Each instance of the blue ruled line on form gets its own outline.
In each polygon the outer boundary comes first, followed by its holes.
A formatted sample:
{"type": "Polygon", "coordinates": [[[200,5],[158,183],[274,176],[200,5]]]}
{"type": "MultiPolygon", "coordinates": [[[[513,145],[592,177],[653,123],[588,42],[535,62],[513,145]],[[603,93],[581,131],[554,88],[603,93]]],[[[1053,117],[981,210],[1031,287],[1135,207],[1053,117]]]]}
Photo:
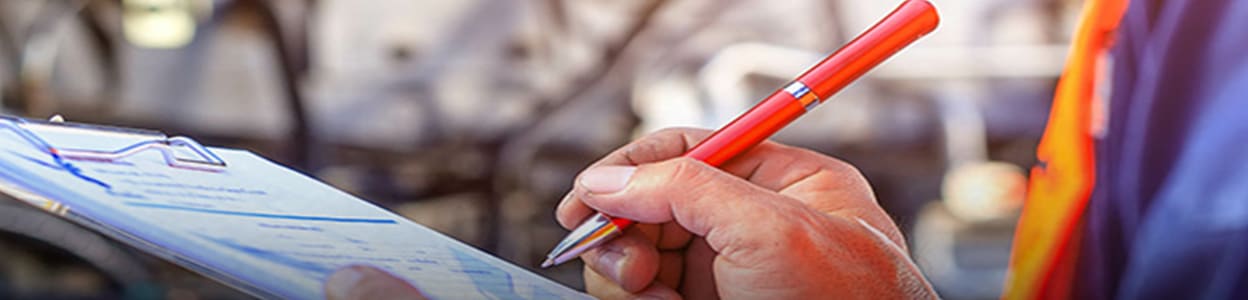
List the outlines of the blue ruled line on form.
{"type": "Polygon", "coordinates": [[[263,218],[274,219],[332,222],[343,223],[362,223],[385,224],[397,224],[396,220],[388,219],[352,218],[335,217],[313,216],[291,215],[263,213],[221,210],[171,205],[154,203],[134,202],[123,202],[128,206],[175,210],[203,213],[225,215],[263,218]]]}

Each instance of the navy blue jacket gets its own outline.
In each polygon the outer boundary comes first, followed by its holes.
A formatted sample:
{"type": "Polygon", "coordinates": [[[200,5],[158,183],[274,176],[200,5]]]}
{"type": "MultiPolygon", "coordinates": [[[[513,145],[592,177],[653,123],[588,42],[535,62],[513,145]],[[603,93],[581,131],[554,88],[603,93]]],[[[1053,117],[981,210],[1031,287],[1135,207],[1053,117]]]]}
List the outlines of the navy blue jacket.
{"type": "Polygon", "coordinates": [[[1200,0],[1180,1],[1132,0],[1121,24],[1113,53],[1112,86],[1106,135],[1097,143],[1097,180],[1087,212],[1075,283],[1076,297],[1087,299],[1209,299],[1248,298],[1248,0],[1200,0]]]}

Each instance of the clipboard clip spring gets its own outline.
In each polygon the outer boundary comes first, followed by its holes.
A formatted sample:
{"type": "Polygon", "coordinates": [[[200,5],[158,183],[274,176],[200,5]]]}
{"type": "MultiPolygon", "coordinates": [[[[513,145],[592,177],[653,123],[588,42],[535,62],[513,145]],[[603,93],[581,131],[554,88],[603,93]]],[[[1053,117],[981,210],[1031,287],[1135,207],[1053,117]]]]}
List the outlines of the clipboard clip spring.
{"type": "Polygon", "coordinates": [[[12,130],[32,145],[50,155],[59,163],[64,159],[113,162],[149,150],[159,151],[167,164],[172,167],[196,170],[216,172],[222,171],[227,166],[225,161],[207,148],[190,138],[181,136],[166,137],[162,134],[155,135],[153,139],[144,141],[112,151],[105,151],[90,149],[56,148],[41,137],[22,125],[34,123],[42,125],[77,127],[86,127],[90,129],[107,130],[111,128],[76,124],[72,125],[59,122],[41,122],[4,116],[0,116],[0,127],[12,130]],[[183,147],[189,150],[199,157],[192,159],[179,157],[175,152],[175,147],[183,147]]]}
{"type": "Polygon", "coordinates": [[[182,136],[176,136],[160,140],[152,140],[140,142],[114,151],[101,151],[82,149],[48,148],[54,155],[59,155],[64,158],[75,160],[108,161],[115,161],[151,149],[159,151],[169,166],[183,168],[210,171],[219,171],[226,167],[226,162],[192,139],[182,136]],[[174,153],[174,147],[186,147],[196,154],[200,159],[187,159],[179,157],[174,153]]]}

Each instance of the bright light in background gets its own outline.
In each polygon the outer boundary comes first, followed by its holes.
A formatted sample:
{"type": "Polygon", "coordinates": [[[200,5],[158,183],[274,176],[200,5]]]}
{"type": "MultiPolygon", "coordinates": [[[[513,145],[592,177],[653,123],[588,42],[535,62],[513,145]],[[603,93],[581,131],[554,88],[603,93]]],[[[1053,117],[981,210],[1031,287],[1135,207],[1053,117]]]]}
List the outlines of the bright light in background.
{"type": "Polygon", "coordinates": [[[195,9],[200,8],[211,9],[211,5],[201,5],[197,8],[191,0],[124,0],[123,32],[126,39],[137,46],[149,48],[180,48],[189,43],[194,38],[196,28],[195,17],[195,9]]]}
{"type": "Polygon", "coordinates": [[[951,170],[945,179],[942,190],[947,209],[955,216],[963,220],[974,222],[984,222],[998,220],[1006,220],[1016,215],[1021,208],[1025,193],[1027,180],[1022,169],[1012,164],[997,162],[989,162],[965,165],[951,170]]]}

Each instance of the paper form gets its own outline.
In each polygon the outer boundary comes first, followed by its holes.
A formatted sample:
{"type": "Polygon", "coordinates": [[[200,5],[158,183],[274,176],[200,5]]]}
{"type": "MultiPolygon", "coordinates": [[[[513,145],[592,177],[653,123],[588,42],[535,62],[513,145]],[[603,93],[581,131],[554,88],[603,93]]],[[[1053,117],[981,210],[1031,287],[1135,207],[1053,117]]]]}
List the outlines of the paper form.
{"type": "MultiPolygon", "coordinates": [[[[0,180],[8,184],[7,193],[22,192],[37,195],[69,208],[66,216],[104,233],[263,298],[322,299],[323,280],[335,269],[352,264],[365,264],[378,267],[404,278],[433,299],[589,299],[586,295],[536,275],[305,176],[275,164],[246,151],[212,148],[229,165],[220,173],[169,167],[159,152],[149,151],[114,162],[101,161],[65,160],[68,165],[58,165],[47,152],[31,145],[14,130],[0,127],[0,180]]],[[[23,127],[40,136],[53,146],[107,150],[118,149],[150,137],[102,133],[81,129],[28,125],[23,127]]]]}

